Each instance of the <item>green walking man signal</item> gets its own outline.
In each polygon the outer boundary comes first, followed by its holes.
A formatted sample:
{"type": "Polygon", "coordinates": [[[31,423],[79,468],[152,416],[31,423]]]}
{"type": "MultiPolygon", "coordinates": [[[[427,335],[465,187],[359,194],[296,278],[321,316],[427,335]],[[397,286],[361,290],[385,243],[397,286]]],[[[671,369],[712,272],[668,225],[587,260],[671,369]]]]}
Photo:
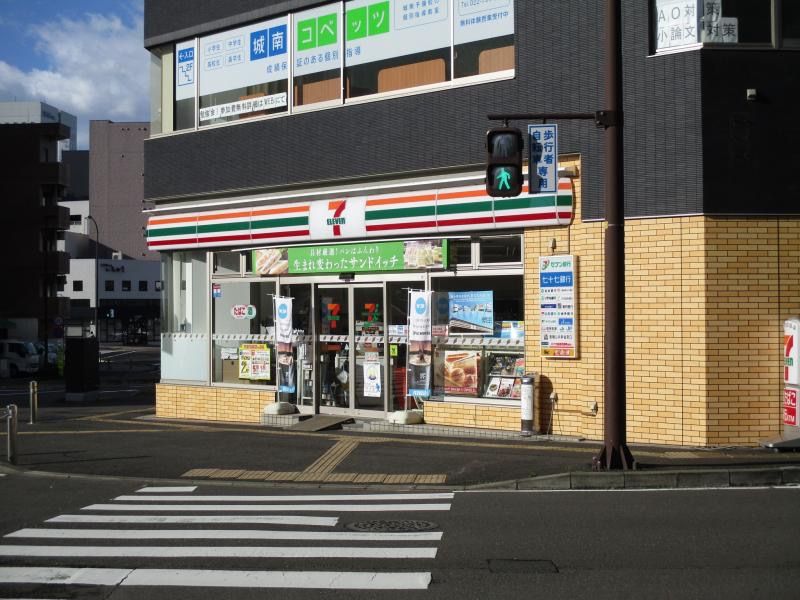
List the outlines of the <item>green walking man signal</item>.
{"type": "Polygon", "coordinates": [[[505,127],[492,129],[487,132],[487,155],[486,188],[488,195],[494,197],[512,197],[520,195],[524,180],[522,169],[522,159],[524,147],[524,139],[519,129],[505,127]]]}

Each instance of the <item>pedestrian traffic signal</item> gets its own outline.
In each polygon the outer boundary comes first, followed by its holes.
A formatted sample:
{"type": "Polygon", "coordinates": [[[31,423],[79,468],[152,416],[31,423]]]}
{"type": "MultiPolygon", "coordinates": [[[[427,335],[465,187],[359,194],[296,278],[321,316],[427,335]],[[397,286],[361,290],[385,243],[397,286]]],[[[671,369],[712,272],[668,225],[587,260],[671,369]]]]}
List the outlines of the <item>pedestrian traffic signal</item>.
{"type": "Polygon", "coordinates": [[[523,185],[522,160],[524,145],[523,136],[518,128],[493,128],[487,132],[487,156],[486,185],[487,195],[494,197],[512,197],[520,195],[523,185]]]}

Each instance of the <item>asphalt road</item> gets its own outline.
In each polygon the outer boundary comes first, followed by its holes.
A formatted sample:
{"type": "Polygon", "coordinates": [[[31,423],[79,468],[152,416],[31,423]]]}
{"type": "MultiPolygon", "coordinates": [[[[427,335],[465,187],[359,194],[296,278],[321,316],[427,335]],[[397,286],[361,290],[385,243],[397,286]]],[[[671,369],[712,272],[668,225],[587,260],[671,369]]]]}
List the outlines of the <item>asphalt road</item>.
{"type": "Polygon", "coordinates": [[[145,481],[11,474],[0,478],[0,533],[4,536],[25,528],[67,530],[80,537],[67,539],[36,538],[30,531],[0,541],[0,598],[95,598],[157,600],[209,597],[234,600],[275,596],[292,600],[301,598],[470,599],[532,597],[561,598],[798,598],[800,561],[797,556],[799,488],[616,492],[459,492],[432,499],[357,495],[336,502],[319,494],[348,494],[347,490],[259,489],[206,485],[191,491],[144,493],[145,481]],[[283,515],[336,520],[331,524],[129,524],[73,523],[62,521],[70,515],[99,516],[257,517],[283,515]],[[433,522],[433,539],[348,541],[348,523],[409,520],[433,522]],[[83,577],[111,568],[109,585],[9,583],[22,572],[43,574],[42,568],[69,569],[83,577]],[[414,582],[420,589],[353,590],[348,587],[355,580],[367,585],[414,582]],[[178,539],[179,532],[201,531],[201,536],[222,528],[233,532],[233,539],[178,539]],[[321,589],[258,589],[276,575],[297,585],[322,585],[321,589]],[[115,539],[121,530],[154,530],[159,539],[115,539]],[[278,531],[289,540],[246,539],[243,531],[278,531]],[[298,539],[321,531],[346,536],[338,541],[298,539]],[[82,539],[83,530],[111,529],[102,539],[82,539]],[[161,579],[188,574],[182,585],[168,587],[161,579]],[[206,576],[216,587],[186,585],[203,583],[206,576]],[[289,557],[280,548],[309,556],[289,557]],[[257,557],[267,546],[275,556],[257,557]],[[319,581],[344,587],[334,591],[319,581]],[[411,557],[399,558],[396,553],[411,552],[411,557]],[[216,551],[240,556],[213,556],[216,551]],[[63,520],[46,523],[53,516],[63,520]]]}

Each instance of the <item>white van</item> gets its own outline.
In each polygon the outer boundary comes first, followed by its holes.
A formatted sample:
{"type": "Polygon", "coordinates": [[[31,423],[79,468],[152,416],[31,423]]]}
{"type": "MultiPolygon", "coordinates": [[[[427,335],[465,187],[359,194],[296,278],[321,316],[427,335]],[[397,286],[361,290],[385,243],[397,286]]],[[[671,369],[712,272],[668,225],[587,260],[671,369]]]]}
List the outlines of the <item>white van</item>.
{"type": "Polygon", "coordinates": [[[0,340],[0,359],[6,361],[9,375],[14,377],[22,373],[31,374],[35,373],[39,370],[40,362],[39,356],[33,343],[24,341],[8,339],[10,340],[0,340]]]}

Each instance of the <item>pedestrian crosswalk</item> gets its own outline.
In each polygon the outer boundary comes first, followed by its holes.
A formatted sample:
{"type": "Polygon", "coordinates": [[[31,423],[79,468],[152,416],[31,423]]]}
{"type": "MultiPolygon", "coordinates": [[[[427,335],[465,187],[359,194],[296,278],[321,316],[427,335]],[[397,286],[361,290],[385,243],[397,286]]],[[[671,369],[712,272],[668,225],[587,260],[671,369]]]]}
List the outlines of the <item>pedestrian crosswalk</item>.
{"type": "Polygon", "coordinates": [[[428,515],[450,511],[453,493],[209,495],[197,493],[196,486],[145,487],[134,492],[47,519],[39,526],[11,531],[0,540],[0,597],[26,584],[42,584],[110,586],[388,590],[426,590],[431,580],[431,567],[444,533],[437,527],[413,527],[428,515]],[[343,520],[377,518],[382,520],[357,522],[360,527],[342,528],[343,520]],[[387,523],[400,523],[399,527],[382,527],[387,523]]]}

